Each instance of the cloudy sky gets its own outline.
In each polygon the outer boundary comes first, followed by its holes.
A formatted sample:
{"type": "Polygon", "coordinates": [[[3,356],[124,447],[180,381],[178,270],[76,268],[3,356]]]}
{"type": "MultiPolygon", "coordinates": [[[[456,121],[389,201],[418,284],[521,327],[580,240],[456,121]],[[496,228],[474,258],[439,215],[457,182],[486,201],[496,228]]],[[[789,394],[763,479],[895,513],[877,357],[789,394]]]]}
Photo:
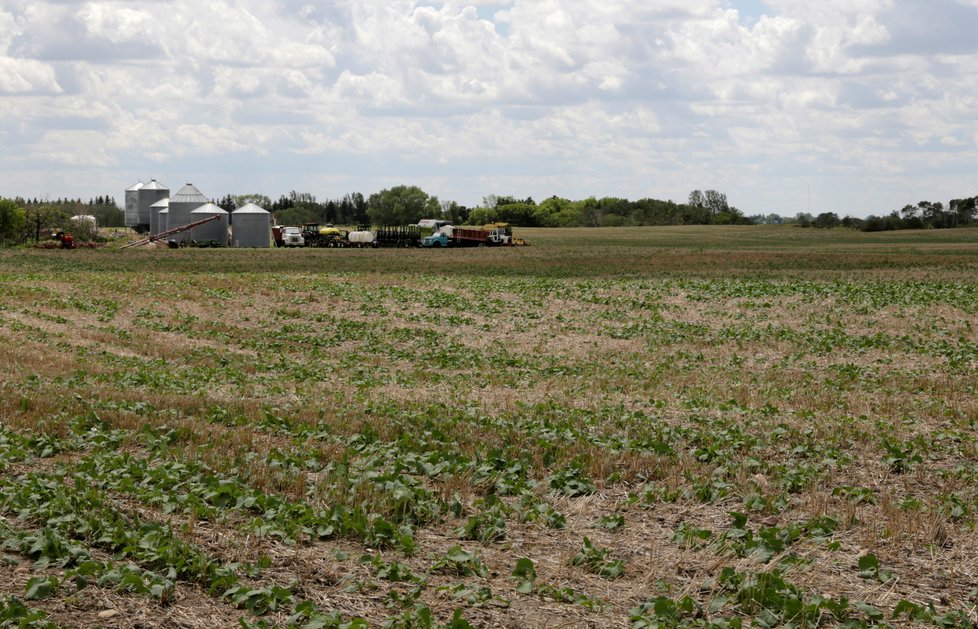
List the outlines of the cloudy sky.
{"type": "Polygon", "coordinates": [[[832,211],[855,216],[887,212],[921,200],[941,201],[978,194],[978,0],[366,0],[246,0],[144,1],[0,0],[0,196],[87,198],[111,192],[121,203],[125,187],[154,177],[175,191],[190,180],[209,197],[256,192],[275,197],[292,189],[324,198],[412,183],[443,199],[476,206],[487,195],[654,198],[685,201],[690,190],[716,188],[746,214],[832,211]]]}

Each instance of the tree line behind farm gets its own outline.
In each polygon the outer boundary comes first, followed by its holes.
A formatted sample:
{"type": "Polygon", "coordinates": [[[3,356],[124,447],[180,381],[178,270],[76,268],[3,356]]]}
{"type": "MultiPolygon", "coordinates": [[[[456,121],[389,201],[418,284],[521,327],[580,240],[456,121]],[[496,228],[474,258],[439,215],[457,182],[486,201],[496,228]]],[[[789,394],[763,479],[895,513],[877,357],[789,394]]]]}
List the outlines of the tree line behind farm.
{"type": "Polygon", "coordinates": [[[325,223],[357,225],[401,225],[415,223],[423,218],[442,218],[456,224],[483,224],[503,222],[522,227],[617,227],[621,226],[795,224],[801,227],[826,228],[840,227],[868,231],[907,229],[963,227],[978,223],[978,196],[951,200],[947,209],[939,202],[922,201],[884,215],[871,215],[864,219],[824,212],[816,215],[801,211],[793,216],[748,214],[729,204],[725,194],[713,189],[691,191],[686,203],[647,198],[634,201],[618,197],[588,198],[576,201],[556,196],[537,202],[531,197],[523,198],[494,194],[484,197],[481,205],[470,209],[453,201],[441,201],[418,187],[402,185],[383,190],[366,197],[359,193],[348,194],[341,198],[320,201],[312,194],[293,191],[274,200],[262,194],[226,196],[216,203],[229,211],[250,201],[271,210],[280,224],[325,223]]]}
{"type": "MultiPolygon", "coordinates": [[[[272,212],[278,224],[297,225],[308,223],[347,225],[408,225],[425,218],[440,218],[456,224],[483,224],[503,222],[522,227],[611,227],[668,225],[795,224],[802,227],[825,228],[841,227],[866,231],[964,227],[978,223],[978,196],[951,200],[947,208],[940,202],[921,201],[883,215],[871,215],[867,218],[841,217],[834,212],[811,213],[800,212],[790,217],[773,214],[747,215],[729,203],[725,194],[713,189],[691,191],[685,203],[649,198],[634,200],[612,197],[572,200],[554,195],[539,202],[533,199],[491,194],[485,197],[481,205],[471,208],[430,195],[417,186],[400,185],[366,196],[358,192],[321,200],[311,193],[292,191],[274,200],[263,194],[226,195],[214,202],[229,212],[251,201],[272,212]]],[[[70,217],[81,214],[94,216],[101,227],[124,227],[124,214],[111,194],[84,201],[80,199],[0,199],[0,245],[36,240],[45,229],[69,227],[70,217]]]]}

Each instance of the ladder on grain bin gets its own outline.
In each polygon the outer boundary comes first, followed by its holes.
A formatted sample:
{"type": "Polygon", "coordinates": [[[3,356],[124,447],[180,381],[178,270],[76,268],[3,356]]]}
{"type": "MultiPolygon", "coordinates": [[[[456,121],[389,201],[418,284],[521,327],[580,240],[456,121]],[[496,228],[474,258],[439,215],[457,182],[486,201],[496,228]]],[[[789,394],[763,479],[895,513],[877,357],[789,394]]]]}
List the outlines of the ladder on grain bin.
{"type": "Polygon", "coordinates": [[[181,233],[214,220],[218,220],[222,217],[219,213],[204,219],[179,227],[156,234],[140,240],[134,241],[122,246],[122,249],[135,246],[138,246],[161,240],[176,234],[181,233]]]}

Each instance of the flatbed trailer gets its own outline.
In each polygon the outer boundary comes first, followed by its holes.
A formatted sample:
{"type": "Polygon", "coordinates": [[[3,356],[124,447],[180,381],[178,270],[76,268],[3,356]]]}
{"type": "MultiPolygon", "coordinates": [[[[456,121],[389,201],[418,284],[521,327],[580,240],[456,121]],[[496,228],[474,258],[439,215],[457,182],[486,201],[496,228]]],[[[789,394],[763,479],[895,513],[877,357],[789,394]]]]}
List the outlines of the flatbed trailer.
{"type": "Polygon", "coordinates": [[[405,226],[388,226],[378,227],[374,233],[375,238],[373,246],[382,247],[420,247],[422,242],[421,233],[421,229],[416,225],[409,225],[405,226]]]}

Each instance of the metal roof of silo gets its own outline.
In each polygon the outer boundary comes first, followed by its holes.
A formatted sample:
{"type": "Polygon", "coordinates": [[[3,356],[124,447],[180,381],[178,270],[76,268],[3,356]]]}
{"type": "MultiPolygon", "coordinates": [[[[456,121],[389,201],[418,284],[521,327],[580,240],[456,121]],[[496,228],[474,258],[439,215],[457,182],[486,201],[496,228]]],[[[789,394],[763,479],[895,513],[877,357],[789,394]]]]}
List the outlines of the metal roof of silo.
{"type": "Polygon", "coordinates": [[[151,182],[142,185],[141,189],[148,190],[166,190],[167,188],[166,186],[161,184],[154,179],[152,179],[151,182]]]}
{"type": "Polygon", "coordinates": [[[254,203],[247,203],[247,204],[235,210],[232,214],[269,214],[269,212],[261,207],[254,203]]]}
{"type": "Polygon", "coordinates": [[[188,183],[176,193],[170,197],[170,203],[196,203],[205,204],[210,201],[191,183],[188,183]]]}
{"type": "Polygon", "coordinates": [[[191,214],[228,214],[228,212],[222,208],[212,203],[209,202],[192,211],[191,214]]]}
{"type": "Polygon", "coordinates": [[[145,184],[141,181],[136,184],[133,185],[125,190],[127,192],[136,191],[143,187],[145,184]]]}
{"type": "Polygon", "coordinates": [[[149,207],[153,208],[167,208],[169,204],[169,198],[164,198],[154,203],[149,207]]]}

